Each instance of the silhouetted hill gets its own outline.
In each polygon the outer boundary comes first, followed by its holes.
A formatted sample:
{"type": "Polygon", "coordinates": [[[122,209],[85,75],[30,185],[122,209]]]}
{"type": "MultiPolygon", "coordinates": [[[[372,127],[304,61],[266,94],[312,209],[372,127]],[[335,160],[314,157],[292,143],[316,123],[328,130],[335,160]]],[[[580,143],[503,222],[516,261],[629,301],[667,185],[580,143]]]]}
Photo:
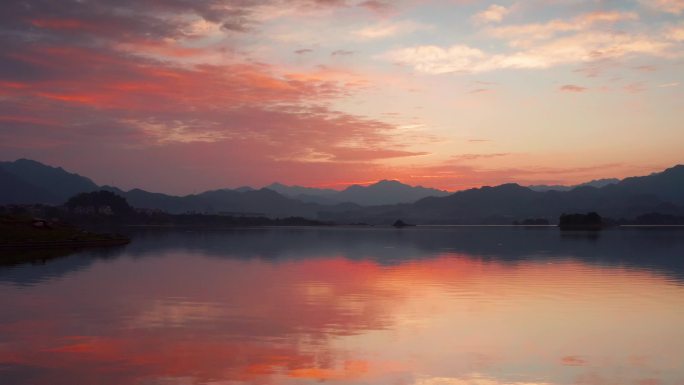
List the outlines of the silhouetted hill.
{"type": "Polygon", "coordinates": [[[448,192],[431,188],[427,188],[420,186],[410,186],[395,180],[383,180],[367,186],[352,185],[339,193],[338,199],[364,205],[376,205],[406,203],[411,203],[427,197],[437,197],[450,195],[448,192]]]}
{"type": "Polygon", "coordinates": [[[330,212],[354,210],[360,208],[356,205],[343,204],[326,206],[310,203],[306,203],[286,197],[274,191],[267,189],[239,191],[233,190],[216,190],[184,196],[174,196],[158,193],[153,193],[138,189],[131,190],[127,192],[110,186],[106,186],[102,189],[114,192],[124,197],[134,207],[162,211],[170,213],[201,213],[246,216],[286,217],[297,216],[316,218],[321,210],[330,212]]]}
{"type": "MultiPolygon", "coordinates": [[[[24,159],[20,159],[13,162],[0,162],[0,168],[23,182],[19,183],[14,181],[11,185],[17,195],[25,194],[28,195],[19,202],[13,203],[49,203],[51,204],[62,203],[72,196],[79,193],[93,191],[99,188],[92,180],[74,173],[70,173],[59,167],[52,167],[32,160],[24,159]]],[[[3,198],[2,202],[7,203],[11,203],[3,198]]],[[[11,186],[9,185],[3,184],[3,186],[11,186]]]]}
{"type": "Polygon", "coordinates": [[[289,186],[278,183],[270,184],[267,188],[278,192],[286,196],[300,200],[304,202],[309,202],[323,204],[331,204],[348,202],[365,206],[389,204],[412,203],[423,198],[433,196],[447,196],[449,193],[445,191],[419,186],[411,186],[392,180],[383,180],[367,186],[355,185],[350,186],[341,191],[326,189],[312,188],[297,186],[289,186]]]}
{"type": "Polygon", "coordinates": [[[35,186],[8,172],[4,168],[0,167],[0,198],[0,202],[4,204],[48,203],[54,203],[59,200],[56,196],[45,190],[35,186]]]}
{"type": "MultiPolygon", "coordinates": [[[[598,188],[586,184],[567,191],[537,191],[515,184],[476,188],[449,194],[437,190],[405,185],[395,181],[382,181],[369,186],[352,186],[342,191],[308,188],[275,184],[271,186],[284,193],[265,188],[258,190],[243,188],[236,190],[223,189],[183,196],[175,196],[136,189],[125,191],[107,185],[102,188],[122,196],[134,207],[176,213],[205,213],[237,216],[300,217],[345,223],[392,224],[398,217],[407,223],[422,224],[509,224],[529,218],[545,219],[554,224],[562,213],[596,212],[607,218],[631,220],[647,213],[684,217],[684,166],[679,165],[647,176],[627,178],[617,183],[598,188]],[[321,200],[356,202],[374,206],[362,207],[355,203],[304,202],[290,196],[285,196],[285,191],[302,197],[309,193],[329,195],[316,197],[321,200]],[[414,203],[387,204],[391,202],[414,201],[414,203]],[[446,196],[424,196],[438,194],[446,196]]],[[[0,204],[17,203],[34,203],[63,204],[67,198],[78,193],[98,190],[97,186],[89,179],[29,160],[0,163],[0,204]]],[[[647,218],[659,218],[654,214],[647,218]]]]}
{"type": "MultiPolygon", "coordinates": [[[[126,191],[110,186],[103,186],[102,190],[110,191],[123,197],[135,208],[159,210],[171,213],[185,213],[189,212],[234,215],[278,217],[300,216],[316,218],[319,211],[331,212],[358,209],[356,205],[344,204],[323,206],[318,204],[306,203],[282,195],[268,189],[256,190],[246,187],[235,190],[222,189],[184,196],[176,196],[137,189],[126,191]]],[[[57,205],[65,203],[69,198],[80,193],[96,191],[100,188],[89,179],[66,171],[58,167],[53,167],[31,160],[21,159],[13,162],[0,162],[0,182],[3,187],[0,191],[0,204],[32,204],[36,203],[57,205]]]]}
{"type": "Polygon", "coordinates": [[[599,188],[604,187],[611,184],[616,184],[620,182],[620,179],[614,178],[607,178],[603,179],[598,179],[576,185],[567,186],[565,185],[532,185],[527,187],[534,191],[544,192],[553,190],[558,191],[569,191],[578,187],[594,187],[599,188]]]}
{"type": "Polygon", "coordinates": [[[330,204],[343,203],[338,199],[336,197],[339,191],[329,189],[313,188],[294,185],[290,186],[276,182],[264,187],[270,190],[277,192],[285,196],[309,203],[330,204]]]}
{"type": "Polygon", "coordinates": [[[618,184],[604,187],[606,192],[615,192],[633,194],[653,195],[663,200],[670,201],[677,204],[684,205],[684,165],[678,165],[661,172],[652,174],[648,176],[634,177],[630,177],[625,179],[618,184]]]}
{"type": "Polygon", "coordinates": [[[457,192],[446,197],[432,197],[419,200],[413,204],[391,205],[365,208],[357,211],[334,215],[322,219],[342,222],[361,222],[375,224],[390,224],[398,217],[408,222],[422,224],[506,224],[532,217],[543,218],[555,224],[560,214],[568,212],[588,212],[595,211],[606,217],[613,218],[634,218],[645,213],[657,213],[675,215],[684,215],[684,166],[676,166],[663,172],[641,177],[628,178],[618,183],[599,188],[588,186],[578,187],[567,192],[559,191],[538,192],[515,184],[506,184],[494,187],[484,187],[457,192]]]}
{"type": "Polygon", "coordinates": [[[127,191],[122,190],[118,188],[110,186],[103,186],[102,189],[113,192],[127,199],[130,205],[136,208],[142,208],[165,211],[175,213],[190,211],[196,211],[184,209],[184,205],[182,197],[174,196],[161,193],[154,193],[139,189],[134,189],[127,191]]]}

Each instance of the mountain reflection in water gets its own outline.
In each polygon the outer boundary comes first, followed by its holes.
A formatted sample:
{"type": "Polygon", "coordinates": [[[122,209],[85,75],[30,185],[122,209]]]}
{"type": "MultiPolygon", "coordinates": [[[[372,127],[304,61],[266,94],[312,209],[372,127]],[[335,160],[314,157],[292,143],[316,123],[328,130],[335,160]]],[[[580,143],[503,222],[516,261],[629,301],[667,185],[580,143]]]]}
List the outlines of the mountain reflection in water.
{"type": "Polygon", "coordinates": [[[555,228],[458,228],[364,229],[314,228],[218,230],[214,231],[138,231],[130,245],[115,249],[86,251],[27,264],[7,264],[0,271],[0,382],[4,384],[292,384],[325,382],[347,384],[495,385],[506,384],[611,384],[660,385],[684,383],[684,237],[684,231],[624,229],[593,234],[580,233],[561,234],[555,228]]]}

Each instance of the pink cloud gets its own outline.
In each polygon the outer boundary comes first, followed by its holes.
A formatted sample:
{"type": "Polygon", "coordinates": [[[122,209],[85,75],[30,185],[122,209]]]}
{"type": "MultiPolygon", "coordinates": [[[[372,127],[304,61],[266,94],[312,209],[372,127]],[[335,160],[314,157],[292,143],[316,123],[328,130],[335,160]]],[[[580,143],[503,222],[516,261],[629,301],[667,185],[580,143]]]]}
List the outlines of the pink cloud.
{"type": "Polygon", "coordinates": [[[571,84],[567,84],[560,87],[559,90],[563,92],[577,93],[581,93],[586,91],[589,89],[588,88],[571,84]]]}
{"type": "Polygon", "coordinates": [[[468,91],[468,93],[473,94],[491,93],[495,91],[494,90],[486,88],[479,88],[468,91]]]}
{"type": "Polygon", "coordinates": [[[377,0],[367,0],[358,4],[359,7],[362,7],[367,9],[378,14],[384,15],[391,12],[394,8],[390,2],[377,0]]]}
{"type": "Polygon", "coordinates": [[[512,154],[508,153],[486,153],[484,154],[463,154],[452,156],[449,161],[459,162],[462,161],[467,161],[483,159],[488,159],[508,156],[512,154]]]}

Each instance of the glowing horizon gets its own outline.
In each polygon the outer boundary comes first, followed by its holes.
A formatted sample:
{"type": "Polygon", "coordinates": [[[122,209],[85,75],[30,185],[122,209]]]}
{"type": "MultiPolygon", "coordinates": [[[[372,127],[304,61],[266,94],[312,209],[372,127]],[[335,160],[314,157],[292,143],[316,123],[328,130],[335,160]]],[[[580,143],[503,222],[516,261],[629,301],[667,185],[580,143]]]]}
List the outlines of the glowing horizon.
{"type": "Polygon", "coordinates": [[[339,188],[387,179],[450,191],[513,182],[521,184],[576,184],[595,179],[644,175],[683,163],[680,144],[684,143],[684,93],[681,82],[684,62],[684,2],[680,0],[640,0],[617,2],[480,1],[476,0],[321,0],[175,1],[65,2],[9,1],[0,20],[0,160],[33,159],[93,178],[98,184],[179,194],[215,189],[267,185],[276,181],[290,185],[339,188]]]}

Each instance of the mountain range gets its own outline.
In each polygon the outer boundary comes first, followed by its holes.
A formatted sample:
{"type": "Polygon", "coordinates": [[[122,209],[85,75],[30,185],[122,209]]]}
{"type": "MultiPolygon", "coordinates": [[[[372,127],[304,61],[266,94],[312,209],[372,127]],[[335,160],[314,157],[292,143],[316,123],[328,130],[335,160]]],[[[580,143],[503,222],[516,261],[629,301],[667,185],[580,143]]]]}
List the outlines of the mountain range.
{"type": "Polygon", "coordinates": [[[541,192],[552,191],[569,191],[579,187],[586,187],[586,186],[599,188],[604,187],[608,185],[619,183],[621,179],[613,178],[606,178],[604,179],[598,179],[583,183],[575,185],[565,186],[567,185],[532,185],[527,187],[532,190],[541,192]]]}
{"type": "Polygon", "coordinates": [[[330,216],[324,219],[340,222],[355,221],[370,223],[390,223],[397,218],[401,218],[405,221],[418,224],[509,224],[513,221],[528,218],[544,218],[553,224],[562,213],[579,213],[596,211],[605,216],[617,219],[630,219],[646,213],[656,213],[680,216],[684,215],[684,165],[678,165],[662,172],[640,177],[631,177],[614,184],[609,184],[603,187],[581,186],[568,191],[537,191],[515,184],[508,184],[492,187],[488,186],[456,192],[446,197],[430,197],[411,204],[379,206],[365,208],[356,212],[348,212],[330,216]]]}
{"type": "Polygon", "coordinates": [[[341,191],[292,186],[275,183],[259,190],[247,186],[237,189],[223,189],[183,196],[176,196],[137,189],[126,191],[110,186],[99,186],[88,178],[67,171],[59,167],[53,167],[31,160],[22,159],[12,162],[0,162],[0,204],[35,203],[58,205],[77,193],[104,189],[125,197],[133,207],[177,213],[193,212],[232,215],[261,215],[271,217],[299,216],[342,223],[390,224],[400,218],[406,222],[420,224],[509,224],[513,221],[528,218],[545,218],[554,223],[561,213],[596,211],[611,218],[633,218],[648,212],[684,216],[684,166],[679,165],[651,175],[617,180],[592,181],[567,190],[555,189],[540,191],[515,184],[476,188],[452,193],[421,187],[412,187],[396,181],[383,181],[367,186],[353,186],[341,191]]]}
{"type": "Polygon", "coordinates": [[[183,196],[177,196],[134,189],[127,191],[111,186],[99,186],[90,179],[64,170],[59,167],[52,167],[33,160],[21,159],[12,162],[0,162],[0,183],[5,186],[0,193],[0,204],[27,203],[61,204],[74,194],[102,189],[113,192],[126,198],[132,206],[175,213],[195,212],[202,213],[227,213],[243,215],[288,216],[293,215],[311,217],[315,217],[319,211],[335,211],[356,209],[361,205],[409,203],[430,196],[447,196],[448,192],[419,186],[415,187],[403,184],[397,181],[384,180],[368,186],[353,185],[341,191],[294,186],[287,186],[276,182],[259,190],[246,186],[235,189],[221,189],[183,196]]]}
{"type": "Polygon", "coordinates": [[[446,196],[450,194],[446,191],[418,186],[410,186],[395,180],[383,180],[367,186],[352,185],[340,191],[331,189],[312,188],[299,186],[289,186],[278,183],[274,183],[265,187],[288,197],[305,202],[324,204],[334,204],[347,202],[365,206],[389,204],[411,203],[427,197],[436,196],[446,196]]]}
{"type": "Polygon", "coordinates": [[[15,203],[31,203],[62,204],[70,197],[81,192],[87,192],[96,190],[100,187],[88,178],[66,171],[60,167],[52,167],[33,160],[21,159],[12,162],[0,162],[0,204],[15,203]]]}

